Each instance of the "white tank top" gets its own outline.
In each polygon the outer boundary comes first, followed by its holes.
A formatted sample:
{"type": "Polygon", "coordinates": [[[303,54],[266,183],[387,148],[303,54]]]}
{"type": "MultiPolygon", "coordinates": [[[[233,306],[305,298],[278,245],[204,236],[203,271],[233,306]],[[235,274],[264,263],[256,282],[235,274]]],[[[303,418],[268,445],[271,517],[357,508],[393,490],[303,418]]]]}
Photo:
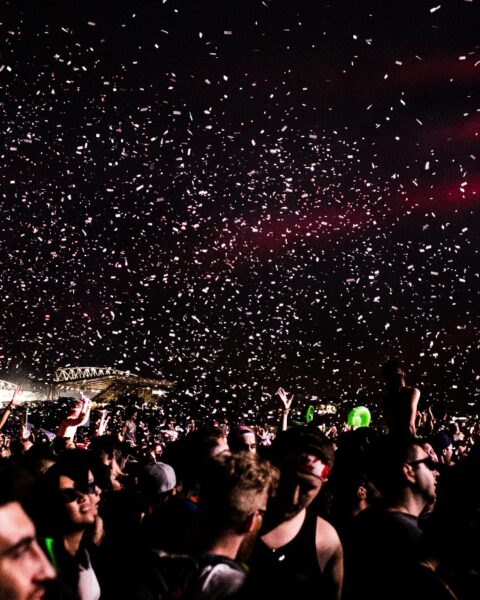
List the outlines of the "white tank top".
{"type": "Polygon", "coordinates": [[[81,600],[99,600],[100,598],[101,592],[98,580],[92,566],[88,552],[85,551],[87,556],[88,564],[87,568],[80,566],[79,573],[78,592],[81,600]]]}

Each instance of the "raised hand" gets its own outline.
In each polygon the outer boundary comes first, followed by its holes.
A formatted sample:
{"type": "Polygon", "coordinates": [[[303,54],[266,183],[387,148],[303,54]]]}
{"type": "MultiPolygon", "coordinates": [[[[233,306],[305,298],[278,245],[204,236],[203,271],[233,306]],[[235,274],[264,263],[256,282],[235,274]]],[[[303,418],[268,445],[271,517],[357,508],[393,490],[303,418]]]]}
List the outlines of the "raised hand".
{"type": "Polygon", "coordinates": [[[28,426],[22,425],[20,429],[20,437],[22,441],[25,441],[29,439],[31,435],[31,431],[28,426]]]}
{"type": "Polygon", "coordinates": [[[277,394],[280,398],[284,406],[285,410],[289,411],[291,406],[294,396],[292,393],[289,397],[286,391],[281,387],[277,389],[277,394]]]}
{"type": "Polygon", "coordinates": [[[21,396],[23,389],[21,386],[16,386],[12,398],[10,402],[10,407],[14,407],[20,404],[21,400],[21,396]]]}
{"type": "Polygon", "coordinates": [[[280,430],[286,430],[287,428],[288,417],[290,409],[294,396],[292,393],[289,397],[287,393],[281,386],[277,391],[277,393],[281,400],[284,407],[281,412],[281,417],[279,426],[280,430]]]}

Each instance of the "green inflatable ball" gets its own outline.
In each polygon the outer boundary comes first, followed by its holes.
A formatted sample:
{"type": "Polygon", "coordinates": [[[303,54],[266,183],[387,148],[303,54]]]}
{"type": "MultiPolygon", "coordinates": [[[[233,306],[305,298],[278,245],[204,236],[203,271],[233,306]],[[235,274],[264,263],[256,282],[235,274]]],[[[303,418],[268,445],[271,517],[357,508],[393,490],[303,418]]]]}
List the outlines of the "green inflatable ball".
{"type": "Polygon", "coordinates": [[[347,421],[347,425],[354,428],[363,427],[369,427],[371,420],[371,414],[368,408],[363,406],[359,406],[352,409],[348,415],[347,421]]]}

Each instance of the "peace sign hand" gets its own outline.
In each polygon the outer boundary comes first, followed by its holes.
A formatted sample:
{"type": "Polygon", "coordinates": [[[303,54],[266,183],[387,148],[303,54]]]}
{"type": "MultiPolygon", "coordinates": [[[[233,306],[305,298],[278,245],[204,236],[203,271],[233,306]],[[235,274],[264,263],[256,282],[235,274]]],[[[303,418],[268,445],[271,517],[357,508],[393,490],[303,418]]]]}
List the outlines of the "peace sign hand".
{"type": "Polygon", "coordinates": [[[20,404],[21,400],[22,388],[21,386],[16,386],[12,398],[10,402],[10,407],[14,407],[20,404]]]}

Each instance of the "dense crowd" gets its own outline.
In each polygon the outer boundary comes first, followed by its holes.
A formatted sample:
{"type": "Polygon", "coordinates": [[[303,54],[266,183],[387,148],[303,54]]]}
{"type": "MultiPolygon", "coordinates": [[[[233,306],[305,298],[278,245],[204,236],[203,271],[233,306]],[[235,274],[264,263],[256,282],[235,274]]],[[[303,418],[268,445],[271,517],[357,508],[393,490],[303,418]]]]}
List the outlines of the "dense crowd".
{"type": "Polygon", "coordinates": [[[476,548],[480,513],[480,427],[478,419],[439,414],[422,405],[420,390],[408,386],[402,365],[392,360],[384,365],[385,393],[379,400],[381,416],[377,423],[350,423],[336,414],[310,414],[304,423],[295,420],[295,396],[279,387],[277,424],[203,416],[194,420],[187,410],[176,418],[174,409],[126,396],[108,407],[94,405],[85,395],[27,407],[22,402],[19,388],[0,416],[1,443],[0,486],[0,599],[48,598],[92,600],[115,598],[245,598],[250,594],[357,599],[444,598],[469,600],[480,596],[480,560],[476,548]]]}

